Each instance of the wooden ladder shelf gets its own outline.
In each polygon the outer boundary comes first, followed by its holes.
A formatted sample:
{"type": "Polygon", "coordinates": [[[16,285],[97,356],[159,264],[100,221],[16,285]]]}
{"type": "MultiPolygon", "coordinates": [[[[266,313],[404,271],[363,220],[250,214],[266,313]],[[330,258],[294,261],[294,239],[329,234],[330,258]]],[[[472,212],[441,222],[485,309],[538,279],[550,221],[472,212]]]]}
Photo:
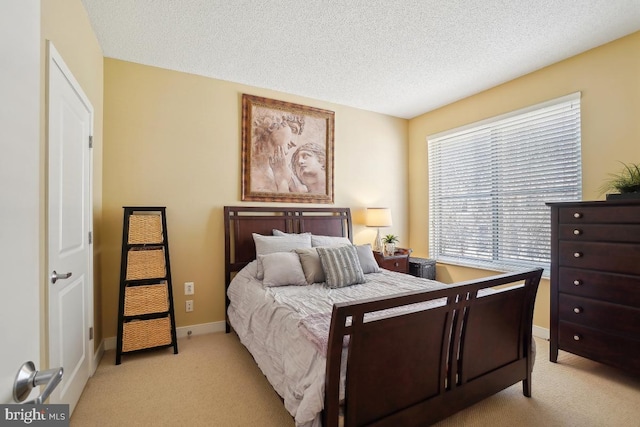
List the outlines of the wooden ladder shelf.
{"type": "Polygon", "coordinates": [[[122,354],[157,348],[174,347],[174,354],[178,353],[173,301],[165,207],[124,207],[124,216],[121,263],[116,365],[121,363],[122,354]]]}

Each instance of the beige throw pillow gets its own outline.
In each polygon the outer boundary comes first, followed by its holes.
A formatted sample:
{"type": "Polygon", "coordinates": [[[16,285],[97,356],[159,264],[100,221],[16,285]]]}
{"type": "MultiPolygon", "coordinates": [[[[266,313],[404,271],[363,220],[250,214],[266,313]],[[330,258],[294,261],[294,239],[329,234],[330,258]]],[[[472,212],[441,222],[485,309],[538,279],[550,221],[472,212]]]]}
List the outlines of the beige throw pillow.
{"type": "Polygon", "coordinates": [[[295,251],[299,257],[301,263],[305,278],[308,284],[317,283],[321,283],[325,281],[325,277],[319,257],[316,248],[297,248],[295,251]]]}

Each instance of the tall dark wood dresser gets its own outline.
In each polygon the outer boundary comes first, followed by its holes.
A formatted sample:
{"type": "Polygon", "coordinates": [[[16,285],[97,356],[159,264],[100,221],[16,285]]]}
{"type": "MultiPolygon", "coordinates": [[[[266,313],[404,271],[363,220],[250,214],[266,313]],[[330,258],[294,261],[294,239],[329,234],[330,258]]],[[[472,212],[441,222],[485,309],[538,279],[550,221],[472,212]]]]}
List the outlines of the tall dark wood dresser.
{"type": "Polygon", "coordinates": [[[550,360],[556,363],[560,349],[632,372],[640,375],[640,200],[627,201],[612,201],[549,203],[551,210],[551,303],[550,360]]]}

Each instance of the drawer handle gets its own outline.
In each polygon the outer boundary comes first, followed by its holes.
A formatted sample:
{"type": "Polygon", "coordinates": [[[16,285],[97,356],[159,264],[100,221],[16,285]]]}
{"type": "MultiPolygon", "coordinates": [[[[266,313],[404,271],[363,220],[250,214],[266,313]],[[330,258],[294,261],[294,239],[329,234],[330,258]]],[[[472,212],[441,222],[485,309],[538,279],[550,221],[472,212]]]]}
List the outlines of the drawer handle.
{"type": "Polygon", "coordinates": [[[574,218],[582,218],[582,213],[576,212],[573,214],[574,218]]]}
{"type": "Polygon", "coordinates": [[[573,338],[575,341],[579,341],[581,340],[581,336],[577,334],[576,333],[573,337],[573,338]]]}
{"type": "Polygon", "coordinates": [[[574,313],[579,314],[583,312],[583,308],[579,307],[576,307],[573,309],[574,313]]]}
{"type": "Polygon", "coordinates": [[[399,262],[395,262],[394,265],[395,267],[399,267],[399,262]]]}
{"type": "Polygon", "coordinates": [[[573,283],[575,286],[579,286],[582,285],[583,282],[581,280],[577,279],[578,280],[574,280],[573,283]]]}
{"type": "Polygon", "coordinates": [[[576,252],[572,255],[576,258],[580,258],[584,255],[580,252],[576,252]]]}
{"type": "Polygon", "coordinates": [[[579,229],[574,229],[573,232],[574,235],[581,235],[582,233],[583,232],[579,229]]]}

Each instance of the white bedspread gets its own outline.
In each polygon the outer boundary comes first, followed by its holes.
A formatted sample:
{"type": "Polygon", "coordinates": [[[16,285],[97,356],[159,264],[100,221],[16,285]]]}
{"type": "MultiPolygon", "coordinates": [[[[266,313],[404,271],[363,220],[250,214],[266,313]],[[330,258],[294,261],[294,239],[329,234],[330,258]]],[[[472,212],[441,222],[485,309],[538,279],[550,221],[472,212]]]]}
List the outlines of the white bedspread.
{"type": "Polygon", "coordinates": [[[230,303],[228,313],[230,322],[242,342],[252,354],[258,365],[278,394],[283,398],[285,406],[295,419],[296,426],[317,427],[321,425],[320,415],[323,408],[326,360],[301,330],[301,320],[308,316],[330,313],[334,303],[351,301],[411,291],[442,288],[446,286],[438,282],[384,270],[366,275],[367,283],[336,289],[329,289],[323,283],[306,286],[289,286],[266,288],[255,278],[257,269],[255,260],[237,274],[228,288],[230,303]]]}

